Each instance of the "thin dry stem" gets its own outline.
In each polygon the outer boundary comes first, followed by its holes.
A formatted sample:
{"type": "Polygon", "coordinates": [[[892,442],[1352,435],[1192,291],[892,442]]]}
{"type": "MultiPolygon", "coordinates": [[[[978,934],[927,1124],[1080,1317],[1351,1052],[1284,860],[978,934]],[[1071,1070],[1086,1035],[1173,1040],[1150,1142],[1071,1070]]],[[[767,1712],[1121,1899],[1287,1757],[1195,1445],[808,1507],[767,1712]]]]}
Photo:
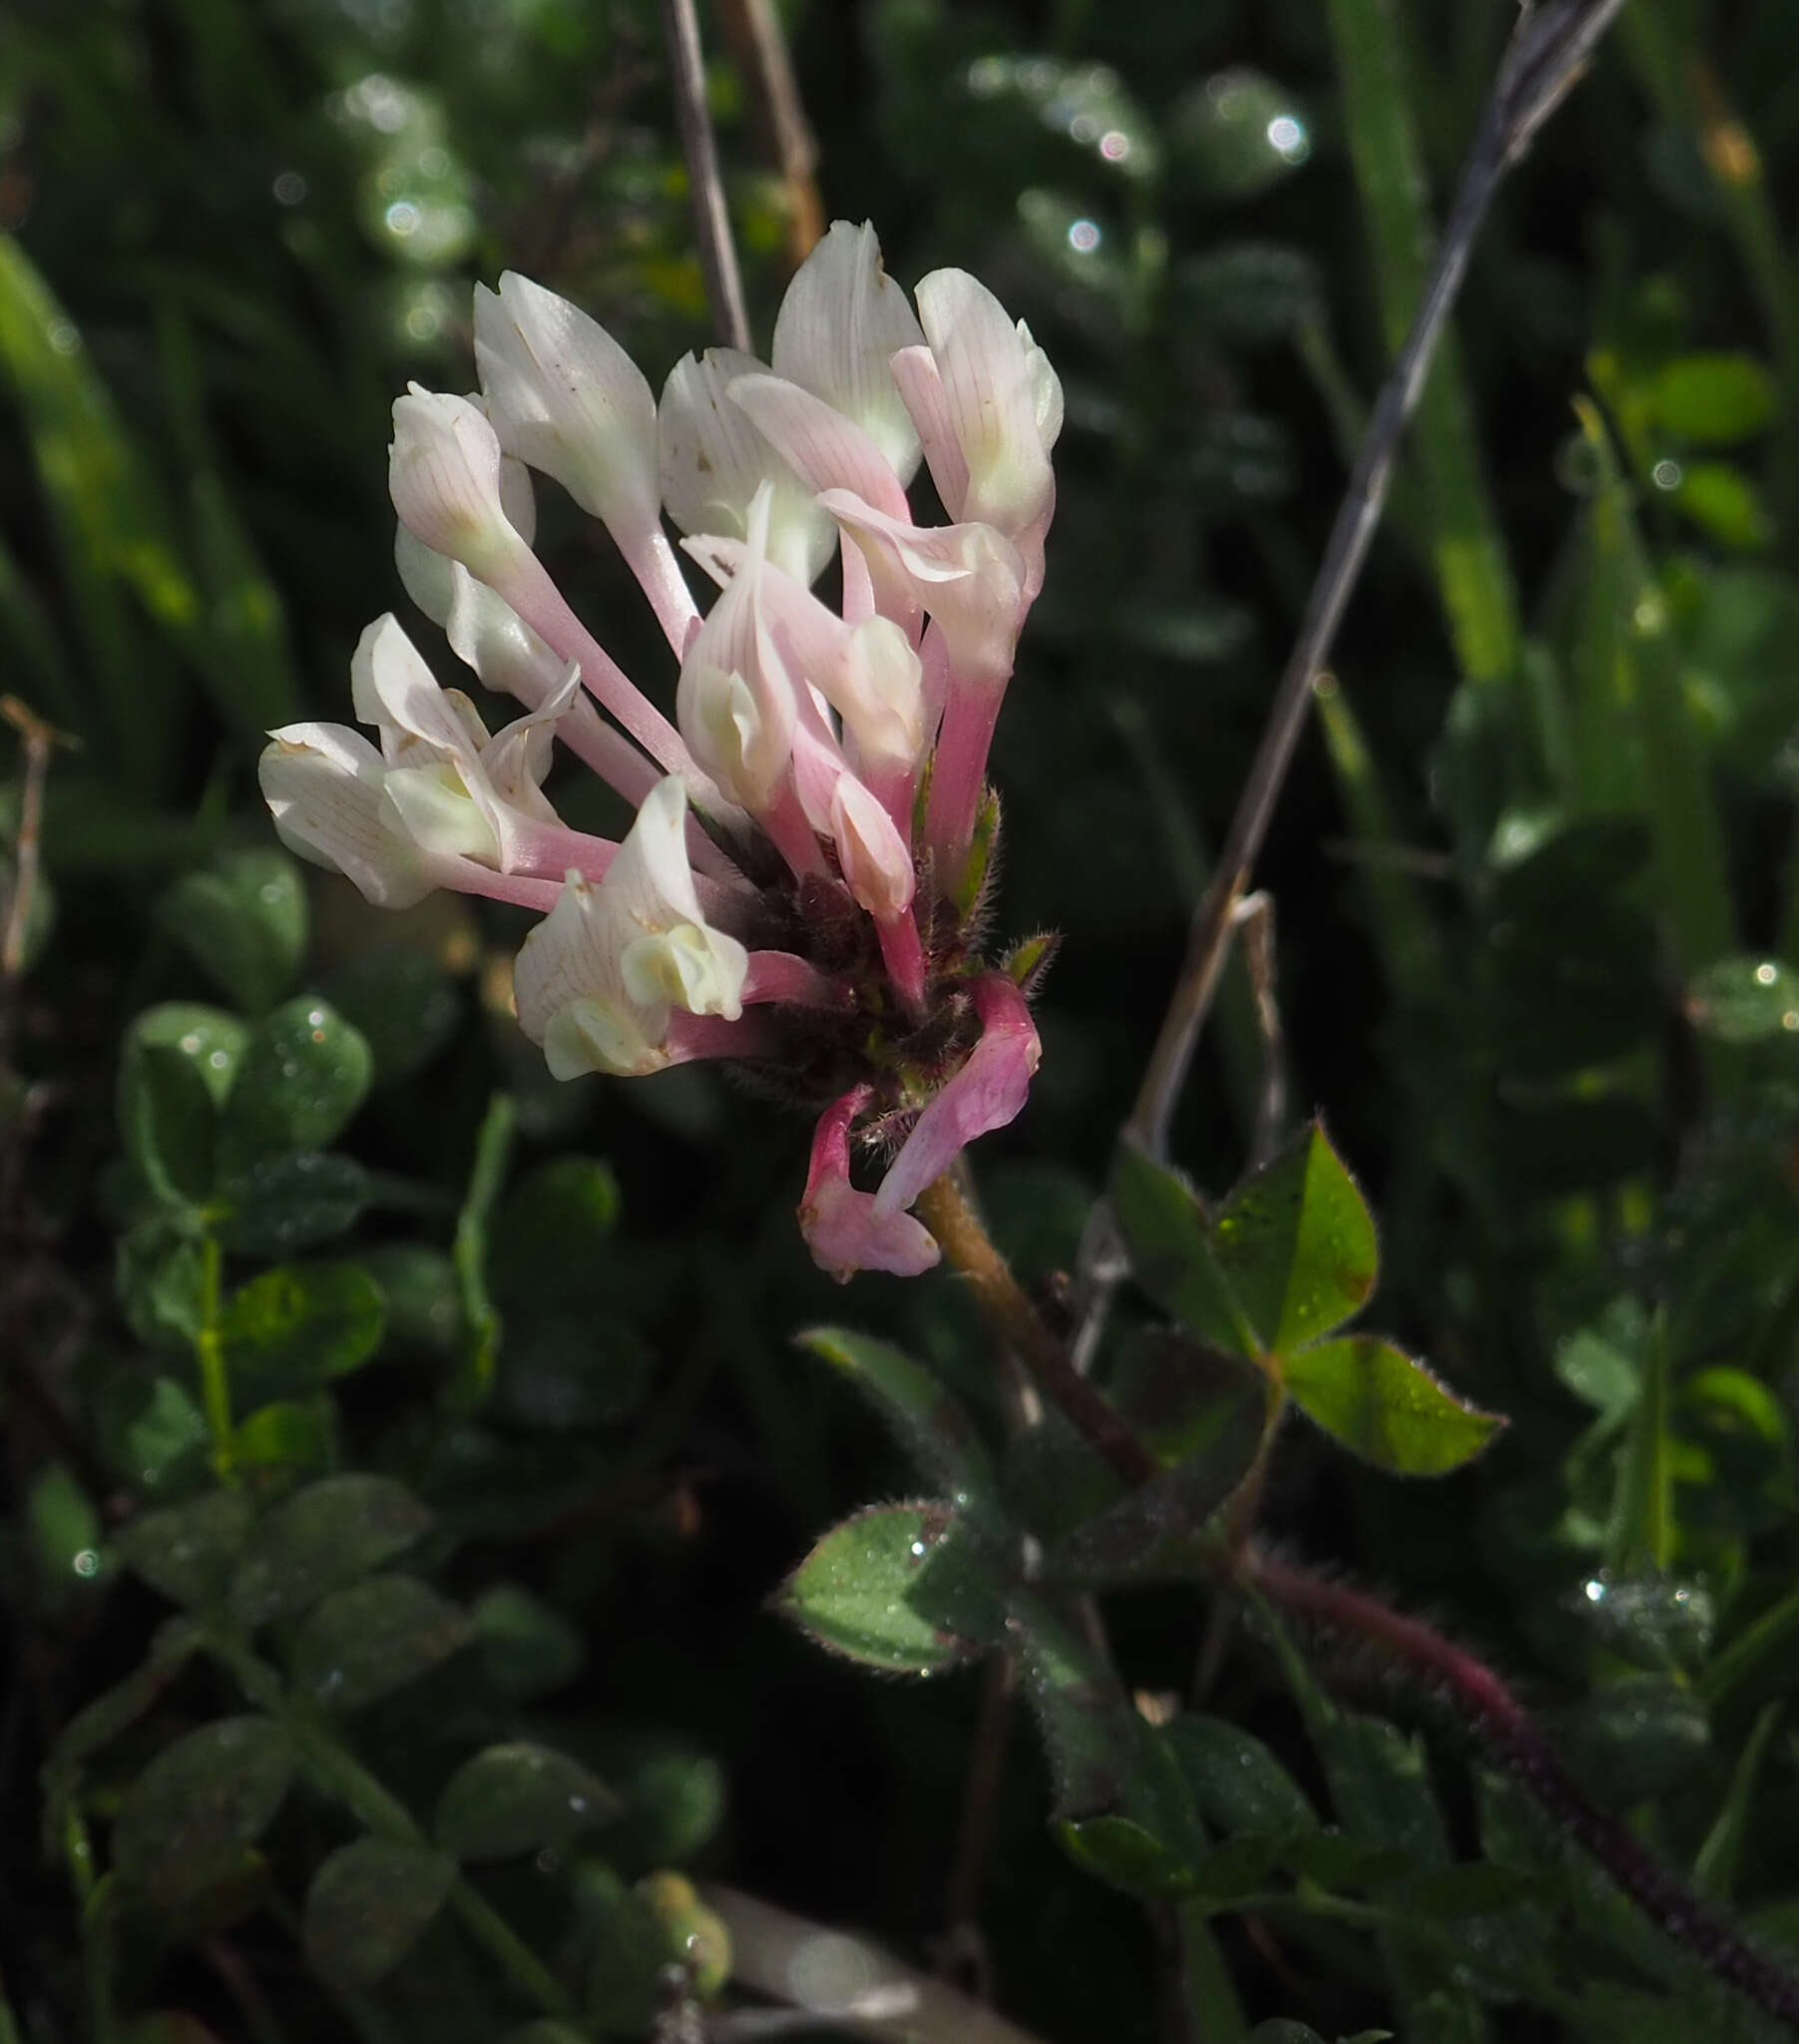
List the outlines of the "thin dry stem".
{"type": "Polygon", "coordinates": [[[705,97],[703,62],[694,0],[660,0],[675,109],[692,196],[699,258],[717,341],[744,352],[752,351],[740,274],[719,168],[715,139],[705,97]]]}
{"type": "Polygon", "coordinates": [[[719,0],[718,18],[727,46],[748,90],[752,121],[761,149],[781,179],[786,203],[785,268],[789,274],[802,263],[825,231],[824,206],[816,179],[817,143],[806,118],[782,27],[773,0],[719,0]]]}
{"type": "Polygon", "coordinates": [[[1405,428],[1420,394],[1491,201],[1506,172],[1525,152],[1538,129],[1581,73],[1622,0],[1554,0],[1524,14],[1506,54],[1416,317],[1372,414],[1289,658],[1210,884],[1195,911],[1185,958],[1127,1126],[1154,1157],[1164,1156],[1169,1126],[1202,1024],[1214,997],[1236,911],[1259,851],[1307,716],[1317,676],[1325,664],[1381,516],[1405,428]]]}

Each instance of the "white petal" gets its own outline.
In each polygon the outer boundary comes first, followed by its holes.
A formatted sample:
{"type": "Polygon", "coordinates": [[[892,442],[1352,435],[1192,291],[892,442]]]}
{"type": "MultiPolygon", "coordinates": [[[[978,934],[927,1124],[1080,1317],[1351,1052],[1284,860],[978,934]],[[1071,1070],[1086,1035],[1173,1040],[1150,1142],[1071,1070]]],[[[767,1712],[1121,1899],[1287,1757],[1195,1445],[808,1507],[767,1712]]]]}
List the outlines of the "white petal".
{"type": "Polygon", "coordinates": [[[676,696],[676,723],[695,760],[732,800],[756,814],[766,809],[785,773],[799,705],[796,681],[761,615],[764,585],[775,582],[811,601],[801,584],[771,568],[765,557],[774,488],[760,483],[746,512],[747,539],[737,557],[737,568],[690,643],[681,669],[676,696]]]}
{"type": "Polygon", "coordinates": [[[1064,420],[1064,394],[1060,379],[1044,350],[1035,342],[1027,323],[1020,318],[1016,330],[1025,350],[1027,370],[1031,384],[1035,413],[1041,440],[1046,453],[1052,451],[1060,436],[1064,420]]]}
{"type": "Polygon", "coordinates": [[[403,734],[454,760],[472,752],[469,731],[392,613],[374,620],[362,633],[351,663],[352,699],[359,720],[382,728],[385,754],[391,760],[399,748],[387,742],[390,734],[403,734]]]}
{"type": "Polygon", "coordinates": [[[930,475],[945,510],[952,520],[961,519],[969,488],[968,464],[958,440],[935,356],[926,345],[897,351],[891,363],[892,371],[920,438],[930,475]]]}
{"type": "Polygon", "coordinates": [[[683,783],[673,774],[661,780],[646,797],[603,882],[608,899],[641,930],[666,929],[682,922],[703,923],[704,917],[695,892],[685,844],[686,795],[683,783]]]}
{"type": "Polygon", "coordinates": [[[920,606],[936,620],[958,673],[995,680],[1009,676],[1026,608],[1025,565],[1018,551],[999,530],[979,522],[923,528],[888,519],[845,492],[829,492],[821,498],[860,549],[868,565],[883,615],[892,616],[907,602],[920,606]]]}
{"type": "Polygon", "coordinates": [[[475,296],[476,353],[491,417],[505,451],[555,477],[585,509],[634,542],[659,524],[655,399],[642,372],[605,328],[571,303],[516,272],[505,272],[497,295],[478,285],[475,296]]]}
{"type": "Polygon", "coordinates": [[[923,333],[901,286],[882,269],[878,241],[870,224],[857,227],[842,221],[833,224],[792,278],[777,316],[771,353],[776,374],[806,387],[854,422],[874,443],[905,485],[915,472],[919,461],[919,441],[888,367],[893,352],[920,342],[923,333]]]}
{"type": "Polygon", "coordinates": [[[923,665],[901,628],[886,617],[873,617],[852,628],[841,669],[821,676],[821,685],[853,735],[864,766],[908,766],[916,763],[924,743],[923,665]]]}
{"type": "Polygon", "coordinates": [[[798,384],[775,375],[757,373],[738,376],[730,381],[726,391],[811,492],[837,487],[850,489],[894,516],[910,516],[901,481],[884,451],[852,419],[798,384]]]}
{"type": "Polygon", "coordinates": [[[969,467],[969,489],[960,514],[963,520],[988,522],[1013,536],[1043,517],[1053,498],[1053,479],[1038,420],[1038,386],[1017,328],[992,292],[964,270],[947,269],[934,272],[917,287],[920,313],[941,376],[950,423],[969,467]]]}
{"type": "Polygon", "coordinates": [[[435,883],[428,866],[413,847],[384,827],[379,818],[386,770],[376,750],[357,732],[327,724],[300,724],[275,732],[258,765],[259,781],[280,839],[288,848],[309,861],[347,876],[375,906],[408,907],[432,891],[435,883]]]}
{"type": "Polygon", "coordinates": [[[714,347],[698,359],[689,354],[674,367],[665,385],[658,417],[661,488],[669,515],[683,533],[747,537],[749,507],[762,483],[771,484],[769,553],[783,567],[809,585],[829,560],[835,537],[829,521],[812,503],[812,494],[726,394],[727,385],[739,375],[763,372],[766,366],[744,352],[714,347]]]}
{"type": "Polygon", "coordinates": [[[618,927],[596,885],[571,873],[553,909],[527,936],[514,965],[514,998],[521,1026],[532,1041],[542,1043],[554,1016],[580,999],[594,997],[615,1005],[625,1002],[619,959],[622,944],[618,927]]]}
{"type": "Polygon", "coordinates": [[[425,546],[402,524],[395,526],[395,565],[407,594],[422,613],[434,623],[442,627],[448,617],[454,596],[457,575],[469,580],[466,568],[425,546]]]}
{"type": "Polygon", "coordinates": [[[497,800],[539,821],[556,822],[556,813],[542,792],[542,783],[552,766],[558,722],[572,711],[580,696],[579,669],[572,663],[566,667],[559,685],[525,716],[504,727],[481,751],[480,762],[497,800]]]}

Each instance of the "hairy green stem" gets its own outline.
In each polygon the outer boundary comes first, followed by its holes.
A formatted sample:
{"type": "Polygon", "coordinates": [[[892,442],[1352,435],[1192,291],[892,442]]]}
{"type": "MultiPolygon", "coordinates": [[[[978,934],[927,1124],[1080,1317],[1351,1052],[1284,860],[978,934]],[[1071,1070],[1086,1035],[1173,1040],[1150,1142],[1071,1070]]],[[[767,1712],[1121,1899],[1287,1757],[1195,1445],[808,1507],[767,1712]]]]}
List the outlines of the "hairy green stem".
{"type": "Polygon", "coordinates": [[[492,1389],[502,1324],[487,1287],[485,1270],[489,1221],[504,1184],[516,1130],[516,1108],[511,1095],[501,1092],[492,1096],[478,1133],[468,1188],[457,1222],[453,1248],[453,1264],[458,1282],[466,1329],[462,1359],[445,1401],[456,1417],[467,1417],[484,1405],[492,1389]]]}
{"type": "Polygon", "coordinates": [[[213,1444],[213,1463],[222,1483],[235,1483],[233,1463],[233,1433],[228,1378],[221,1334],[223,1253],[217,1237],[209,1231],[202,1245],[202,1317],[194,1339],[205,1412],[213,1444]]]}

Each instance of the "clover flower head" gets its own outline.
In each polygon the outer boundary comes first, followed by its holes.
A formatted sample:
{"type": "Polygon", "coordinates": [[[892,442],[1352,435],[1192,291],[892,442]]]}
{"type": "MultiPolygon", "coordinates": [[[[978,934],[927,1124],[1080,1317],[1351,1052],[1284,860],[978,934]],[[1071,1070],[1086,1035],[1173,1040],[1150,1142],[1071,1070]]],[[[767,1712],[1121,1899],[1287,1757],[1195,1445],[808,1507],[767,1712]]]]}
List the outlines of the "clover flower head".
{"type": "Polygon", "coordinates": [[[395,403],[390,468],[400,579],[465,668],[525,712],[493,735],[466,695],[443,687],[392,616],[369,626],[352,662],[353,708],[375,735],[318,723],[273,732],[260,774],[278,834],[299,855],[344,874],[375,904],[403,907],[444,886],[538,911],[513,974],[518,1019],[557,1077],[646,1074],[688,1059],[735,1060],[767,1086],[821,1110],[798,1219],[821,1268],[914,1274],[937,1262],[936,1243],[908,1210],[969,1142],[1018,1115],[1041,1052],[1026,995],[1048,952],[1041,941],[995,961],[981,948],[1000,822],[987,756],[1027,615],[1043,584],[1062,390],[1041,348],[972,275],[940,269],[908,295],[883,269],[873,228],[837,222],[790,282],[767,361],[719,347],[676,363],[661,395],[606,328],[553,292],[513,272],[475,294],[477,396],[410,391],[395,403]],[[669,641],[673,678],[652,701],[597,640],[536,554],[532,473],[548,477],[607,529],[669,641]],[[544,790],[559,743],[633,804],[637,819],[618,843],[566,826],[544,790]],[[919,524],[906,493],[922,463],[951,522],[919,524]],[[813,587],[835,556],[841,597],[833,607],[813,587]],[[716,591],[701,613],[681,553],[716,591]]]}

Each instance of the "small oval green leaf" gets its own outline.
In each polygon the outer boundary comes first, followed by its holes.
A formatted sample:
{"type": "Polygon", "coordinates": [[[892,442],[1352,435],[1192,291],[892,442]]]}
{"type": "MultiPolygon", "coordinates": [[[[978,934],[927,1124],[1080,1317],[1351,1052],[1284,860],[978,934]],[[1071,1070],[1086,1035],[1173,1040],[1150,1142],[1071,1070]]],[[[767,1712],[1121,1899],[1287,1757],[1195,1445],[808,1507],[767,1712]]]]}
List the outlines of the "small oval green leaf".
{"type": "Polygon", "coordinates": [[[1182,1774],[1200,1818],[1229,1835],[1277,1832],[1289,1826],[1316,1827],[1318,1819],[1306,1795],[1262,1742],[1226,1721],[1198,1714],[1183,1714],[1166,1727],[1163,1737],[1182,1774]]]}
{"type": "Polygon", "coordinates": [[[422,1677],[471,1641],[473,1631],[463,1612],[415,1577],[388,1574],[331,1594],[315,1607],[302,1624],[293,1652],[294,1685],[320,1704],[341,1711],[359,1709],[422,1677]]]}
{"type": "Polygon", "coordinates": [[[125,1036],[119,1076],[118,1117],[127,1153],[157,1196],[179,1204],[201,1204],[212,1189],[217,1165],[218,1111],[234,1085],[248,1035],[236,1017],[196,1003],[167,1003],[139,1014],[125,1036]]]}
{"type": "Polygon", "coordinates": [[[1648,401],[1657,425],[1677,438],[1696,444],[1727,445],[1749,438],[1770,424],[1779,411],[1779,386],[1768,368],[1754,356],[1734,351],[1710,351],[1681,355],[1662,364],[1649,386],[1648,401]]]}
{"type": "Polygon", "coordinates": [[[185,1735],[153,1760],[123,1797],[113,1832],[113,1859],[121,1881],[165,1906],[186,1900],[237,1869],[244,1851],[274,1818],[291,1780],[294,1758],[284,1734],[266,1718],[247,1716],[220,1720],[185,1735]]]}
{"type": "Polygon", "coordinates": [[[255,1626],[305,1610],[321,1598],[350,1585],[411,1547],[431,1525],[431,1512],[405,1485],[390,1477],[363,1472],[325,1478],[302,1489],[272,1508],[257,1530],[254,1545],[237,1568],[229,1586],[228,1607],[239,1623],[255,1626]]]}
{"type": "Polygon", "coordinates": [[[1114,1211],[1137,1281],[1196,1337],[1223,1351],[1253,1357],[1259,1348],[1257,1335],[1216,1259],[1209,1218],[1198,1196],[1178,1172],[1153,1160],[1139,1144],[1127,1137],[1117,1146],[1112,1187],[1114,1211]]]}
{"type": "Polygon", "coordinates": [[[320,1976],[330,1984],[353,1989],[380,1981],[400,1963],[442,1907],[458,1875],[454,1861],[422,1844],[370,1835],[335,1850],[321,1863],[308,1888],[303,1912],[306,1953],[320,1976]]]}
{"type": "Polygon", "coordinates": [[[115,1548],[123,1562],[153,1587],[177,1604],[194,1605],[211,1602],[222,1594],[249,1534],[252,1514],[248,1500],[237,1490],[212,1491],[188,1502],[144,1512],[116,1535],[115,1548]]]}
{"type": "Polygon", "coordinates": [[[307,935],[306,899],[297,866],[285,853],[268,847],[223,854],[210,870],[187,874],[165,894],[159,906],[159,920],[230,1001],[247,1014],[258,1015],[268,1008],[290,984],[304,953],[307,935]]]}
{"type": "Polygon", "coordinates": [[[1315,1123],[1281,1156],[1234,1190],[1212,1221],[1212,1238],[1217,1262],[1266,1351],[1283,1356],[1337,1327],[1361,1308],[1373,1290],[1379,1258],[1373,1219],[1359,1190],[1321,1128],[1315,1123]]]}
{"type": "Polygon", "coordinates": [[[1108,1813],[1082,1819],[1058,1819],[1053,1825],[1054,1834],[1069,1856],[1086,1871],[1124,1893],[1145,1897],[1168,1896],[1192,1887],[1192,1869],[1144,1826],[1124,1815],[1108,1813]]]}
{"type": "Polygon", "coordinates": [[[949,1630],[917,1608],[914,1598],[928,1560],[956,1523],[951,1507],[937,1502],[871,1506],[824,1535],[777,1595],[777,1607],[821,1646],[870,1667],[891,1673],[929,1675],[966,1663],[981,1652],[979,1641],[949,1630]]]}
{"type": "Polygon", "coordinates": [[[355,1223],[369,1197],[368,1180],[361,1166],[350,1158],[329,1153],[303,1152],[260,1159],[228,1178],[223,1188],[222,1241],[226,1249],[251,1255],[282,1256],[342,1234],[355,1223]]]}
{"type": "Polygon", "coordinates": [[[434,1814],[433,1833],[443,1850],[461,1860],[498,1859],[565,1845],[619,1811],[619,1797],[582,1765],[564,1754],[531,1742],[521,1741],[491,1747],[465,1763],[446,1785],[434,1814]]]}
{"type": "Polygon", "coordinates": [[[225,1114],[222,1140],[226,1161],[235,1168],[282,1152],[324,1150],[341,1131],[366,1096],[372,1072],[371,1054],[363,1037],[319,996],[301,995],[273,1010],[251,1032],[225,1114]]]}
{"type": "Polygon", "coordinates": [[[359,1265],[342,1262],[308,1266],[282,1266],[263,1273],[232,1294],[221,1317],[219,1332],[236,1401],[243,1409],[301,1392],[358,1368],[378,1350],[384,1333],[385,1311],[381,1289],[359,1265]]]}
{"type": "Polygon", "coordinates": [[[1362,1458],[1395,1473],[1424,1476],[1447,1473],[1477,1456],[1506,1423],[1504,1417],[1475,1407],[1452,1392],[1419,1363],[1377,1336],[1351,1336],[1306,1348],[1285,1362],[1285,1384],[1294,1401],[1321,1427],[1362,1458]]]}
{"type": "Polygon", "coordinates": [[[933,1373],[889,1343],[846,1329],[826,1326],[808,1330],[797,1337],[799,1347],[831,1365],[871,1401],[925,1476],[961,1502],[991,1496],[997,1483],[992,1464],[969,1416],[933,1373]]]}

